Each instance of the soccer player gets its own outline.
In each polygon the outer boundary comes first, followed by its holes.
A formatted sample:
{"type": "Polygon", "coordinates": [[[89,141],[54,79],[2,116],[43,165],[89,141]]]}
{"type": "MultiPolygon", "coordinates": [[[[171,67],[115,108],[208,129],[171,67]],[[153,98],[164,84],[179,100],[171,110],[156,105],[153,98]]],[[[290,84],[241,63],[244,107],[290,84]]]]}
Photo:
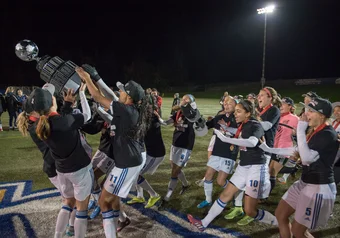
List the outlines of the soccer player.
{"type": "MultiPolygon", "coordinates": [[[[182,109],[165,121],[156,113],[159,117],[160,122],[164,125],[174,124],[175,128],[173,135],[173,140],[172,145],[170,151],[170,158],[171,166],[172,170],[167,193],[163,200],[161,206],[158,208],[163,209],[165,204],[169,201],[171,196],[173,192],[176,187],[178,179],[182,182],[182,188],[179,195],[181,195],[189,188],[189,184],[182,169],[185,167],[189,159],[194,145],[195,139],[195,133],[193,127],[194,123],[189,121],[183,114],[182,109]]],[[[193,96],[189,94],[186,95],[184,95],[181,101],[180,106],[185,106],[196,102],[193,96]]]]}
{"type": "Polygon", "coordinates": [[[332,104],[327,100],[319,97],[312,100],[308,105],[304,104],[305,108],[305,112],[300,118],[297,129],[297,147],[285,148],[269,148],[264,142],[260,147],[266,151],[273,153],[285,155],[292,155],[298,151],[303,166],[301,178],[293,184],[283,196],[275,212],[278,221],[281,237],[286,238],[293,236],[296,237],[313,237],[308,231],[308,229],[314,229],[319,226],[322,226],[326,224],[332,212],[336,196],[336,186],[334,182],[334,177],[333,166],[339,146],[338,137],[333,127],[327,123],[332,113],[332,104]],[[295,213],[294,220],[290,225],[289,217],[295,213]],[[306,136],[306,130],[309,125],[311,129],[306,136]]]}
{"type": "Polygon", "coordinates": [[[195,219],[192,215],[188,214],[188,220],[201,231],[208,227],[212,220],[222,212],[229,201],[233,199],[235,194],[240,190],[245,190],[246,195],[244,208],[246,213],[248,216],[265,223],[274,225],[278,223],[273,215],[266,211],[261,209],[257,209],[258,199],[267,197],[270,190],[269,174],[268,172],[267,159],[263,151],[259,147],[259,139],[263,137],[265,133],[262,126],[256,118],[255,105],[247,100],[241,100],[236,106],[234,115],[237,123],[240,123],[236,133],[236,138],[230,138],[225,136],[218,130],[214,130],[217,137],[221,139],[224,142],[240,147],[240,163],[225,189],[214,203],[209,211],[207,216],[202,220],[195,219]]]}
{"type": "MultiPolygon", "coordinates": [[[[59,188],[61,194],[64,198],[64,205],[58,215],[55,233],[55,237],[62,237],[68,222],[70,214],[73,209],[73,201],[76,200],[76,218],[74,223],[75,237],[84,237],[87,229],[87,208],[88,200],[92,187],[93,172],[89,153],[84,146],[81,135],[78,129],[86,122],[90,119],[91,115],[90,109],[84,92],[86,85],[82,84],[79,94],[81,101],[83,112],[78,114],[59,115],[56,110],[56,101],[52,99],[52,95],[44,89],[35,89],[30,102],[33,106],[34,111],[39,114],[39,118],[36,130],[39,139],[44,141],[49,148],[55,163],[58,176],[59,188]]],[[[68,91],[69,94],[74,92],[68,91]]]]}
{"type": "MultiPolygon", "coordinates": [[[[296,130],[299,118],[295,115],[291,113],[294,106],[294,101],[288,97],[283,97],[282,100],[282,104],[280,108],[280,114],[281,112],[280,118],[279,125],[274,141],[274,148],[284,148],[293,146],[293,139],[292,137],[296,130]]],[[[276,178],[279,172],[288,161],[290,165],[295,167],[295,162],[289,161],[289,157],[272,154],[270,165],[271,176],[276,178]]],[[[281,181],[282,183],[286,183],[287,175],[289,176],[289,174],[286,174],[281,181]]],[[[272,187],[271,190],[272,192],[272,187]]]]}
{"type": "MultiPolygon", "coordinates": [[[[155,191],[144,177],[143,174],[154,174],[157,169],[164,159],[165,155],[165,148],[161,132],[161,126],[157,116],[154,113],[152,120],[151,125],[145,136],[144,140],[146,149],[146,161],[144,166],[139,176],[137,183],[137,196],[127,202],[127,204],[144,203],[145,201],[143,193],[143,190],[146,190],[150,196],[146,205],[145,204],[145,208],[149,208],[153,206],[160,200],[161,196],[155,191]]],[[[153,110],[157,111],[157,100],[155,96],[151,94],[149,96],[152,103],[151,105],[153,110]]]]}
{"type": "MultiPolygon", "coordinates": [[[[199,208],[203,208],[211,205],[212,200],[213,182],[214,173],[218,172],[217,183],[223,188],[227,187],[228,182],[227,178],[229,174],[233,171],[238,152],[238,147],[233,145],[224,143],[213,134],[214,140],[212,147],[213,148],[207,164],[207,169],[205,174],[204,189],[206,199],[196,206],[199,208]]],[[[230,97],[226,97],[224,100],[224,109],[225,113],[216,116],[211,120],[206,123],[209,128],[222,129],[220,128],[226,127],[237,128],[237,125],[234,114],[235,107],[238,101],[230,97]]]]}
{"type": "Polygon", "coordinates": [[[113,155],[115,162],[115,166],[111,171],[104,184],[101,195],[99,199],[99,204],[102,212],[104,229],[106,237],[116,237],[120,207],[120,198],[126,198],[132,186],[135,184],[143,165],[142,151],[140,142],[144,137],[150,125],[152,115],[152,111],[146,110],[148,107],[148,100],[143,100],[145,95],[144,90],[139,84],[131,80],[124,85],[117,81],[117,86],[120,90],[120,95],[118,101],[109,97],[103,96],[91,80],[94,80],[98,84],[104,83],[94,68],[90,68],[91,78],[88,73],[81,68],[76,68],[76,71],[82,80],[84,80],[88,86],[89,91],[94,100],[106,108],[110,108],[113,118],[110,126],[115,126],[113,144],[113,155]]]}
{"type": "MultiPolygon", "coordinates": [[[[279,108],[281,107],[281,101],[277,94],[276,90],[270,87],[265,87],[258,93],[258,102],[260,110],[259,114],[261,119],[260,123],[264,129],[266,142],[272,146],[274,145],[274,139],[275,135],[279,122],[280,116],[280,112],[279,108]]],[[[227,216],[231,219],[241,215],[244,211],[243,212],[242,206],[236,206],[227,216]]],[[[253,217],[250,217],[246,215],[236,224],[241,225],[246,225],[253,221],[253,217]]],[[[235,204],[242,204],[244,192],[240,192],[240,194],[235,197],[235,204]]],[[[272,176],[273,172],[270,170],[271,174],[270,181],[271,185],[271,189],[275,187],[276,177],[272,176]]],[[[266,153],[265,156],[267,159],[268,166],[270,161],[271,156],[270,153],[266,153]]]]}

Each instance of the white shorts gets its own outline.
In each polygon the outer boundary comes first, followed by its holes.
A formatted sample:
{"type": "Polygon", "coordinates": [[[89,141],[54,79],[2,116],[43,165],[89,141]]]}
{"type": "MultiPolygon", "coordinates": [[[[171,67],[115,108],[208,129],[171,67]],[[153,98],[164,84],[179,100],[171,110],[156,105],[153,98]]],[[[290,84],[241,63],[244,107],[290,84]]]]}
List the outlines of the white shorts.
{"type": "Polygon", "coordinates": [[[106,174],[107,173],[111,171],[115,164],[114,165],[114,160],[109,157],[104,153],[99,150],[98,149],[92,159],[92,164],[93,168],[99,168],[102,172],[106,174]]]}
{"type": "Polygon", "coordinates": [[[60,187],[58,179],[58,175],[57,175],[53,177],[49,177],[50,182],[56,187],[59,192],[60,192],[60,188],[58,187],[60,187]]]}
{"type": "Polygon", "coordinates": [[[94,176],[92,167],[92,163],[87,166],[75,172],[69,173],[61,173],[57,171],[58,177],[59,187],[62,197],[67,198],[74,198],[79,201],[83,201],[91,194],[93,187],[93,182],[94,176]]]}
{"type": "Polygon", "coordinates": [[[216,138],[216,135],[213,135],[211,138],[210,143],[209,141],[208,151],[212,152],[213,150],[216,138]]]}
{"type": "Polygon", "coordinates": [[[244,166],[238,165],[233,175],[229,181],[236,186],[240,190],[245,190],[246,195],[256,199],[263,199],[268,197],[270,190],[271,186],[270,184],[268,168],[267,164],[259,165],[250,165],[244,166]]]}
{"type": "Polygon", "coordinates": [[[147,173],[152,175],[157,169],[162,162],[164,160],[165,156],[159,157],[154,157],[147,155],[146,156],[146,162],[144,166],[141,171],[141,174],[145,174],[147,173]]]}
{"type": "Polygon", "coordinates": [[[185,167],[187,163],[190,158],[191,153],[192,151],[187,149],[181,148],[175,146],[171,146],[170,153],[170,159],[172,162],[180,167],[185,167]]]}
{"type": "Polygon", "coordinates": [[[231,159],[226,158],[213,155],[211,155],[207,163],[207,166],[210,167],[219,172],[220,171],[224,172],[231,175],[235,165],[235,161],[231,159]]]}
{"type": "Polygon", "coordinates": [[[109,174],[104,184],[104,186],[105,190],[117,196],[122,198],[126,198],[128,195],[130,191],[132,186],[136,184],[139,175],[141,170],[144,165],[144,163],[140,164],[142,165],[121,169],[123,168],[114,167],[109,174]]]}
{"type": "Polygon", "coordinates": [[[298,180],[293,184],[283,196],[282,199],[286,201],[295,211],[294,219],[299,223],[305,226],[310,229],[315,229],[316,227],[326,225],[329,218],[331,214],[333,209],[336,196],[336,187],[335,183],[329,184],[322,184],[318,185],[314,184],[307,184],[300,180],[298,180]]]}

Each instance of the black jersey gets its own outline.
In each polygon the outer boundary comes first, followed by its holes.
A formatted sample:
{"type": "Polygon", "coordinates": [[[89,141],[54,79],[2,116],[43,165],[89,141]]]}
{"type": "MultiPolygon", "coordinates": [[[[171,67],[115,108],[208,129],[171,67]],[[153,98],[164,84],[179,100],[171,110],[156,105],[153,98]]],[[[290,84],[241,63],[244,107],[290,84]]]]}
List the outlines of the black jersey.
{"type": "MultiPolygon", "coordinates": [[[[213,155],[225,158],[236,160],[238,152],[238,146],[235,146],[228,143],[223,142],[217,137],[216,137],[213,149],[212,154],[213,155]]],[[[237,128],[237,122],[236,122],[234,114],[232,114],[228,116],[226,114],[222,114],[216,116],[211,120],[206,123],[207,126],[210,130],[210,128],[214,128],[220,130],[221,125],[218,122],[223,119],[227,124],[228,127],[237,128]]]]}
{"type": "Polygon", "coordinates": [[[58,114],[54,114],[49,116],[49,121],[51,129],[51,133],[49,137],[45,142],[49,147],[56,164],[56,168],[58,172],[64,173],[68,173],[78,171],[78,170],[87,166],[91,163],[91,159],[89,155],[86,151],[82,144],[80,136],[79,128],[84,124],[84,114],[73,114],[62,116],[58,114]]]}
{"type": "Polygon", "coordinates": [[[317,151],[320,157],[318,160],[308,166],[303,164],[303,169],[301,177],[301,180],[306,183],[313,184],[326,184],[333,183],[334,179],[333,166],[337,152],[338,152],[339,144],[337,140],[337,134],[332,126],[327,126],[320,131],[315,133],[310,139],[308,143],[308,147],[312,150],[317,151]]]}
{"type": "MultiPolygon", "coordinates": [[[[250,165],[265,164],[266,162],[266,158],[263,150],[259,148],[260,142],[258,142],[258,143],[255,147],[251,148],[247,147],[241,147],[241,145],[239,149],[240,151],[240,165],[243,166],[250,165]]],[[[257,120],[253,119],[251,119],[242,125],[241,134],[240,133],[241,138],[246,139],[247,139],[252,136],[257,138],[260,139],[265,134],[262,126],[257,120]]]]}
{"type": "Polygon", "coordinates": [[[115,135],[113,141],[113,153],[116,167],[121,168],[135,167],[142,164],[142,157],[141,153],[142,151],[141,147],[141,143],[130,135],[131,131],[137,124],[139,116],[139,112],[134,104],[128,105],[113,101],[111,104],[111,110],[113,113],[113,118],[111,124],[116,127],[115,131],[115,135]]]}
{"type": "Polygon", "coordinates": [[[265,131],[265,137],[266,143],[269,147],[273,147],[274,145],[274,140],[277,129],[279,124],[280,116],[280,110],[275,106],[271,106],[268,110],[264,109],[264,111],[260,113],[260,118],[261,116],[262,121],[267,121],[271,123],[272,125],[272,126],[269,130],[265,131]]]}
{"type": "Polygon", "coordinates": [[[150,128],[149,128],[144,139],[146,148],[146,151],[149,156],[156,157],[161,157],[165,155],[165,148],[164,143],[162,138],[161,127],[158,117],[154,116],[153,116],[150,128]]]}
{"type": "Polygon", "coordinates": [[[40,152],[42,153],[44,162],[43,165],[43,170],[47,175],[50,178],[57,176],[55,162],[51,154],[49,149],[45,143],[41,140],[38,137],[36,133],[37,118],[33,117],[29,117],[28,127],[28,131],[33,141],[37,146],[40,152]]]}
{"type": "Polygon", "coordinates": [[[173,119],[175,128],[173,135],[173,140],[172,145],[181,148],[192,150],[194,145],[195,139],[195,135],[193,127],[193,123],[187,120],[182,113],[181,109],[171,117],[173,119]]]}

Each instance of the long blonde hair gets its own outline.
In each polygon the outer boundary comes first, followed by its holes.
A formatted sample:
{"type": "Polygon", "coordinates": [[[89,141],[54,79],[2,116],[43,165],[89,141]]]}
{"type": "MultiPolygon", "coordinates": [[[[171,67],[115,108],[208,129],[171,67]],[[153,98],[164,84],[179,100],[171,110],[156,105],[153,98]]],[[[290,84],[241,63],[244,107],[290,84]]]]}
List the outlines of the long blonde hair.
{"type": "Polygon", "coordinates": [[[38,114],[40,115],[39,120],[36,129],[36,133],[40,140],[47,140],[50,135],[51,131],[51,128],[49,123],[48,118],[47,112],[45,112],[43,111],[38,114]]]}
{"type": "Polygon", "coordinates": [[[24,111],[22,112],[18,115],[17,121],[17,125],[19,130],[23,136],[27,136],[28,134],[28,124],[29,118],[28,114],[24,111]]]}

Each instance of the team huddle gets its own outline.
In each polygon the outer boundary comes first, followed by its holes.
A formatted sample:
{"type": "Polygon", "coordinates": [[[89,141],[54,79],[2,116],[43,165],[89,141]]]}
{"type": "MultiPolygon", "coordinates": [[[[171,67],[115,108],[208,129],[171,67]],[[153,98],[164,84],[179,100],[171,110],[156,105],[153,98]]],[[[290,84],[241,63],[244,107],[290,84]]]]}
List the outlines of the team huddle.
{"type": "Polygon", "coordinates": [[[66,231],[67,236],[86,237],[88,218],[92,219],[101,213],[106,237],[116,237],[119,232],[132,222],[121,206],[121,199],[127,197],[130,191],[137,191],[137,195],[126,203],[146,203],[145,208],[157,206],[159,210],[165,210],[179,179],[182,184],[181,194],[191,187],[183,170],[188,163],[195,144],[195,136],[205,136],[210,128],[214,131],[208,146],[208,161],[204,178],[196,183],[204,188],[205,198],[196,206],[200,208],[211,207],[208,213],[201,221],[188,213],[189,222],[203,232],[209,225],[224,209],[228,202],[234,202],[234,207],[225,217],[226,221],[245,215],[237,224],[246,225],[255,220],[279,227],[281,237],[312,237],[308,230],[326,224],[332,213],[336,195],[336,183],[339,183],[339,162],[340,103],[331,103],[312,92],[305,94],[304,110],[299,117],[294,114],[295,108],[293,99],[286,97],[280,98],[275,89],[268,87],[261,89],[258,95],[251,94],[244,100],[237,96],[233,97],[225,95],[222,101],[222,110],[214,117],[204,119],[200,114],[193,95],[188,94],[183,96],[181,100],[177,98],[169,119],[162,119],[160,107],[154,94],[145,91],[141,85],[131,80],[124,84],[117,82],[118,91],[113,91],[108,87],[95,69],[89,65],[84,65],[75,69],[83,82],[79,90],[81,111],[73,108],[77,95],[71,90],[65,91],[63,107],[58,108],[54,95],[55,87],[50,83],[33,91],[24,104],[23,111],[18,118],[18,128],[25,135],[29,134],[43,155],[43,169],[64,200],[57,218],[55,229],[55,237],[63,237],[66,231]],[[171,173],[167,193],[162,196],[156,192],[143,175],[153,174],[164,160],[166,151],[162,137],[161,126],[174,125],[173,141],[170,150],[171,173]],[[280,182],[285,182],[299,167],[302,171],[301,178],[294,183],[282,197],[274,215],[256,207],[266,200],[275,186],[278,173],[284,171],[280,182]],[[93,156],[85,135],[101,133],[99,148],[93,156]],[[216,183],[223,188],[217,201],[212,201],[214,177],[217,172],[216,183]],[[90,106],[85,94],[86,88],[94,101],[90,106]],[[150,195],[148,201],[144,197],[144,190],[150,195]],[[289,217],[294,214],[294,220],[290,224],[289,217]],[[334,113],[334,121],[329,120],[334,113]]]}

